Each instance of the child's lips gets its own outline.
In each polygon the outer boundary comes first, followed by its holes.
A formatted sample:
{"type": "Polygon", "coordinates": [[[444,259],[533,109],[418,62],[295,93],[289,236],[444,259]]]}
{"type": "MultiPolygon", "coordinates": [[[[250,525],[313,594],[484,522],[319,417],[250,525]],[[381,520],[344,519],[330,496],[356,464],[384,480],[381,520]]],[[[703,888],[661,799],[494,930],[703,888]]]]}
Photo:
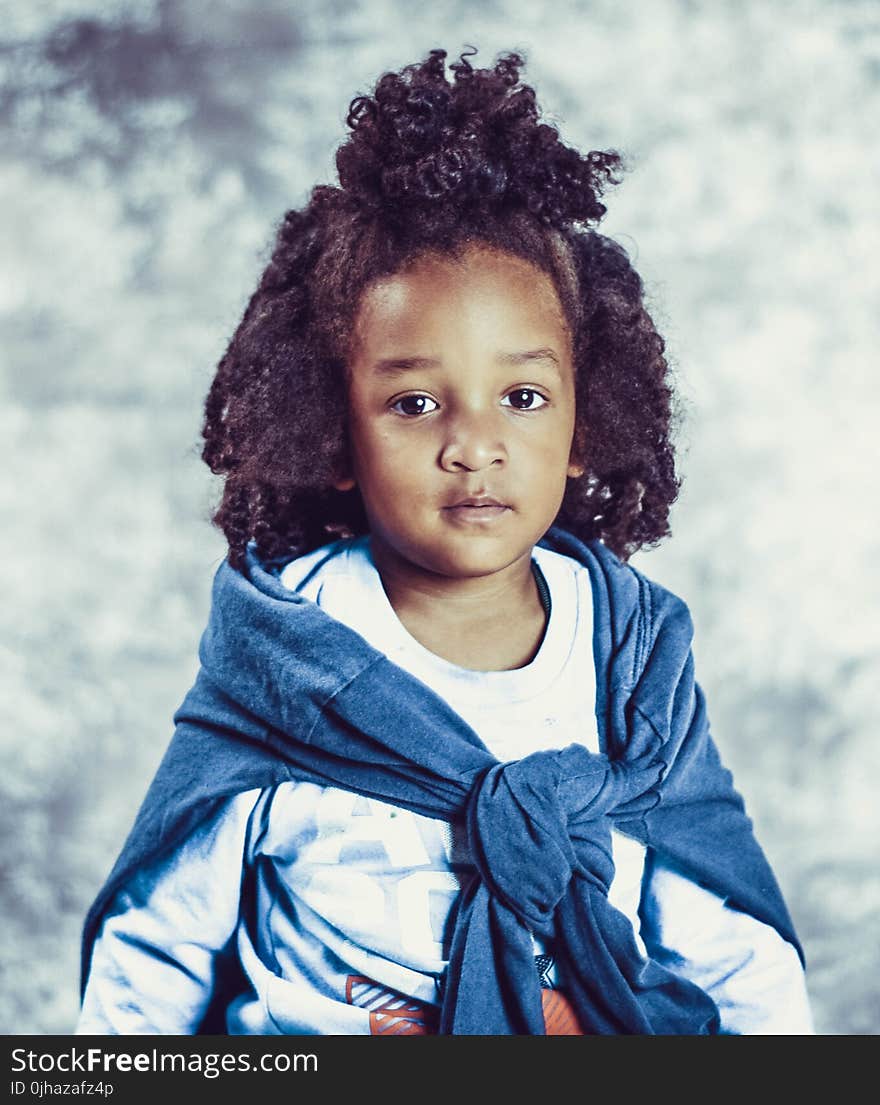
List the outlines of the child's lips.
{"type": "Polygon", "coordinates": [[[483,525],[498,520],[511,510],[510,506],[492,497],[485,496],[463,498],[444,507],[444,513],[456,521],[463,524],[478,524],[483,525]]]}

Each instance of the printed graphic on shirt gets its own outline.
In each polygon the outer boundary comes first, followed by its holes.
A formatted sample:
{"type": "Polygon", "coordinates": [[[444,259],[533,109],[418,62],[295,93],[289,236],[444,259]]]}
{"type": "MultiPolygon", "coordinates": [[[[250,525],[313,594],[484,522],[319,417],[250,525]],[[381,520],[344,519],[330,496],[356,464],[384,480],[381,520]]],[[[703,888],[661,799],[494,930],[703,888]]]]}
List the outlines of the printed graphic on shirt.
{"type": "Polygon", "coordinates": [[[353,943],[372,947],[419,970],[437,970],[448,955],[449,915],[462,886],[455,872],[462,867],[452,859],[453,844],[447,823],[415,814],[374,799],[329,787],[318,796],[314,808],[314,830],[299,834],[299,847],[287,866],[287,877],[307,905],[353,943]]]}
{"type": "MultiPolygon", "coordinates": [[[[439,1011],[435,1006],[406,997],[363,976],[349,975],[346,981],[346,1000],[349,1004],[369,1011],[370,1035],[394,1034],[399,1035],[432,1035],[438,1033],[439,1011]]],[[[541,989],[542,1005],[546,1035],[583,1035],[574,1010],[568,998],[559,990],[541,989]]]]}
{"type": "Polygon", "coordinates": [[[370,1034],[419,1035],[436,1034],[439,1020],[439,1011],[434,1006],[408,998],[363,976],[349,975],[346,981],[346,1001],[350,1005],[369,1010],[370,1034]]]}
{"type": "Polygon", "coordinates": [[[564,1035],[584,1035],[571,1002],[564,993],[558,990],[541,989],[542,1005],[545,1027],[545,1034],[549,1036],[564,1035]]]}

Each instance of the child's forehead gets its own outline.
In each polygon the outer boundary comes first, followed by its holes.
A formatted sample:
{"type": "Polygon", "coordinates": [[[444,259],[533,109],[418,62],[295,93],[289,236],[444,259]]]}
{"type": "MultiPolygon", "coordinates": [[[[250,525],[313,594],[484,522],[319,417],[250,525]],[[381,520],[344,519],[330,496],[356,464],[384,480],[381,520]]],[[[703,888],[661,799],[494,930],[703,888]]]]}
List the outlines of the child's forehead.
{"type": "Polygon", "coordinates": [[[552,280],[546,272],[522,257],[489,247],[474,246],[450,256],[431,252],[416,257],[395,272],[381,276],[368,284],[361,295],[355,320],[362,328],[380,320],[386,325],[391,321],[409,320],[413,316],[429,317],[451,312],[495,311],[506,306],[526,317],[549,313],[554,320],[563,318],[561,304],[552,280]]]}
{"type": "Polygon", "coordinates": [[[474,358],[509,364],[541,350],[550,350],[550,360],[561,365],[571,358],[571,344],[565,316],[550,278],[518,258],[475,257],[470,265],[432,258],[421,265],[378,281],[368,289],[355,320],[350,360],[371,373],[379,366],[419,363],[424,369],[429,362],[438,368],[460,359],[472,363],[474,358]]]}

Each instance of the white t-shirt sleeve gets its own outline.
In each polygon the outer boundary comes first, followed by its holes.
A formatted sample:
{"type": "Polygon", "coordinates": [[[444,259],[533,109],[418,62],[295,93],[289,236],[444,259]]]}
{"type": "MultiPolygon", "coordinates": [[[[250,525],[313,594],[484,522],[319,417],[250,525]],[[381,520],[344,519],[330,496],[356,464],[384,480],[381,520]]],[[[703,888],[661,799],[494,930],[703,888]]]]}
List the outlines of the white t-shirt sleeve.
{"type": "Polygon", "coordinates": [[[196,1031],[208,1007],[212,993],[216,956],[234,933],[238,919],[240,889],[249,831],[261,792],[258,788],[228,799],[214,816],[201,824],[171,855],[137,872],[115,896],[105,916],[94,945],[90,971],[75,1034],[110,1035],[165,1034],[189,1035],[196,1031]]]}
{"type": "Polygon", "coordinates": [[[748,914],[728,906],[720,896],[694,882],[649,850],[642,902],[641,935],[650,956],[675,973],[695,983],[713,998],[720,1013],[722,1033],[742,1035],[811,1035],[814,1031],[804,972],[796,950],[775,929],[748,914]]]}

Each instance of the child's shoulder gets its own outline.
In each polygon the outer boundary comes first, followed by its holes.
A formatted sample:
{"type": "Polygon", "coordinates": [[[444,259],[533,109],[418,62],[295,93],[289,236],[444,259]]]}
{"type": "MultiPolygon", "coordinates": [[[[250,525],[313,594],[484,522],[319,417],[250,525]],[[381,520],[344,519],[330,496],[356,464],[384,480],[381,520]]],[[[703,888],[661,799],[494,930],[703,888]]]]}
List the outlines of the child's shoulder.
{"type": "Polygon", "coordinates": [[[628,627],[635,626],[647,646],[664,631],[689,642],[693,634],[693,626],[689,607],[683,598],[620,557],[599,540],[584,542],[566,530],[554,526],[539,543],[539,547],[571,559],[586,570],[590,577],[594,607],[599,618],[605,620],[622,635],[628,627]]]}
{"type": "Polygon", "coordinates": [[[687,607],[682,598],[620,556],[599,540],[583,541],[561,527],[552,527],[539,543],[538,548],[568,559],[586,569],[595,583],[601,584],[609,592],[621,598],[629,597],[637,602],[640,594],[649,592],[652,599],[660,605],[687,607]]]}

